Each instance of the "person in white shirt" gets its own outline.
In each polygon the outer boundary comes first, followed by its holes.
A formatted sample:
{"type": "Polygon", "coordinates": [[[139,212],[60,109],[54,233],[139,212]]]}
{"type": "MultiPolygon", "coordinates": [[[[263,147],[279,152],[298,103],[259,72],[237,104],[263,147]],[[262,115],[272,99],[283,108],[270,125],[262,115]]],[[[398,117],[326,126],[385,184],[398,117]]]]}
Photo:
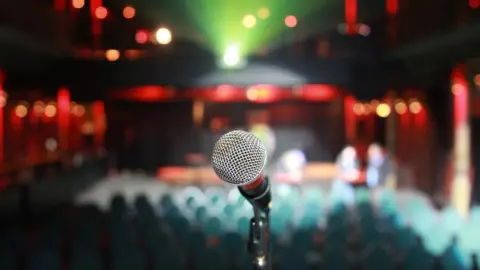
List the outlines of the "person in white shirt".
{"type": "Polygon", "coordinates": [[[355,195],[354,197],[355,192],[352,184],[358,180],[360,176],[360,165],[358,160],[358,156],[356,150],[353,146],[346,146],[341,152],[338,157],[336,162],[337,170],[337,174],[336,178],[333,183],[332,190],[332,195],[335,199],[339,199],[348,204],[354,204],[355,195]]]}

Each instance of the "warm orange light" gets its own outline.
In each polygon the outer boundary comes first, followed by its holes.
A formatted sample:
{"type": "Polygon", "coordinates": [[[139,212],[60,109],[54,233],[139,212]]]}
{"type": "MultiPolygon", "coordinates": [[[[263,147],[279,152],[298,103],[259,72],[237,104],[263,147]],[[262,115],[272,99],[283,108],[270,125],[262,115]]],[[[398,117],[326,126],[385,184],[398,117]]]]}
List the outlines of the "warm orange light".
{"type": "Polygon", "coordinates": [[[15,109],[15,113],[17,117],[22,118],[26,117],[28,113],[28,108],[24,105],[20,104],[22,105],[18,105],[15,109]]]}
{"type": "Polygon", "coordinates": [[[42,114],[44,112],[45,108],[45,104],[41,101],[36,101],[34,104],[33,109],[36,114],[42,114]]]}
{"type": "Polygon", "coordinates": [[[270,15],[270,10],[268,8],[264,7],[258,10],[258,14],[259,18],[263,19],[267,19],[270,15]]]}
{"type": "Polygon", "coordinates": [[[466,90],[464,85],[459,83],[456,83],[452,85],[451,90],[452,94],[454,95],[458,95],[462,93],[462,92],[466,90]]]}
{"type": "Polygon", "coordinates": [[[57,110],[56,106],[52,104],[48,104],[45,108],[44,112],[45,114],[45,116],[50,117],[54,117],[56,115],[57,111],[57,110]]]}
{"type": "Polygon", "coordinates": [[[112,62],[117,61],[120,57],[120,52],[118,50],[110,49],[105,52],[105,56],[107,60],[112,62]]]}
{"type": "Polygon", "coordinates": [[[108,14],[108,10],[104,7],[100,6],[102,7],[97,7],[95,10],[95,16],[97,19],[101,19],[101,20],[106,18],[108,14]]]}
{"type": "Polygon", "coordinates": [[[364,114],[368,115],[369,114],[374,110],[373,106],[372,105],[368,103],[364,103],[363,105],[364,109],[364,114]]]}
{"type": "Polygon", "coordinates": [[[127,19],[133,19],[131,18],[135,17],[136,10],[132,7],[130,6],[126,6],[123,10],[123,16],[127,19]]]}
{"type": "Polygon", "coordinates": [[[84,115],[86,110],[85,111],[85,107],[81,105],[76,105],[72,108],[72,112],[75,116],[80,117],[84,115]]]}
{"type": "Polygon", "coordinates": [[[363,104],[361,103],[355,103],[353,107],[353,110],[355,114],[360,115],[364,114],[365,112],[365,108],[363,104]]]}
{"type": "Polygon", "coordinates": [[[422,109],[422,104],[421,106],[420,102],[416,101],[412,101],[411,103],[410,101],[409,108],[410,112],[414,114],[418,114],[422,109]]]}
{"type": "Polygon", "coordinates": [[[75,9],[80,9],[84,7],[85,5],[85,0],[72,0],[72,7],[77,8],[75,9]]]}
{"type": "Polygon", "coordinates": [[[389,105],[385,103],[381,103],[377,106],[376,111],[377,115],[382,118],[385,118],[389,116],[391,112],[391,109],[389,105]]]}
{"type": "Polygon", "coordinates": [[[7,97],[8,97],[6,93],[7,92],[5,92],[0,89],[0,108],[3,108],[7,103],[7,97]]]}
{"type": "Polygon", "coordinates": [[[480,74],[477,74],[474,78],[474,80],[473,80],[476,86],[479,87],[480,87],[480,74]]]}
{"type": "Polygon", "coordinates": [[[296,26],[297,24],[297,18],[295,16],[291,15],[290,15],[285,18],[285,25],[290,28],[292,28],[296,26]]]}
{"type": "Polygon", "coordinates": [[[402,114],[406,113],[407,109],[407,105],[402,101],[400,101],[395,104],[395,110],[398,114],[402,114]]]}
{"type": "Polygon", "coordinates": [[[265,86],[259,85],[260,86],[253,87],[248,89],[246,95],[247,99],[251,101],[262,102],[270,102],[275,97],[274,94],[273,90],[269,86],[265,86]]]}

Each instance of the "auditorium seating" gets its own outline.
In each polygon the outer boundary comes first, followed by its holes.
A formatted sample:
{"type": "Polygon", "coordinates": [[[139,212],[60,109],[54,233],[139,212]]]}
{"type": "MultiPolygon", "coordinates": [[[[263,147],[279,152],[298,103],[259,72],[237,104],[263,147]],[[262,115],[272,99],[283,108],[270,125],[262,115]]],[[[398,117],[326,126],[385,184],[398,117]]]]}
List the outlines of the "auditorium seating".
{"type": "MultiPolygon", "coordinates": [[[[56,270],[65,269],[79,270],[84,269],[103,270],[152,269],[156,270],[183,269],[206,270],[251,269],[250,259],[246,251],[246,240],[250,218],[252,214],[251,207],[237,191],[214,187],[203,190],[194,187],[176,188],[158,199],[139,194],[134,201],[128,201],[120,194],[111,199],[110,209],[103,210],[93,205],[72,207],[45,221],[26,228],[17,226],[5,229],[0,240],[0,269],[56,270]]],[[[454,270],[471,269],[475,265],[480,248],[479,209],[473,208],[470,220],[464,223],[450,207],[438,212],[423,197],[414,195],[401,199],[399,194],[388,191],[373,194],[363,189],[357,189],[355,205],[345,205],[341,197],[333,196],[316,187],[302,187],[279,186],[274,188],[271,222],[274,269],[296,270],[311,269],[364,269],[371,270],[405,269],[420,270],[437,269],[454,270]]]]}

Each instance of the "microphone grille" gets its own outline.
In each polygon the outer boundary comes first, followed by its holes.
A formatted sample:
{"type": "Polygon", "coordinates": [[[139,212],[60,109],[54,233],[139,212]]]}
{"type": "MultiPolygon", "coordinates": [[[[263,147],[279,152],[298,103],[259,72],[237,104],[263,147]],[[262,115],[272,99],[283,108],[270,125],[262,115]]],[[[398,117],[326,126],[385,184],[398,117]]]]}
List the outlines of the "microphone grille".
{"type": "Polygon", "coordinates": [[[262,173],[266,164],[267,158],[267,152],[264,144],[254,135],[248,132],[236,130],[224,134],[216,143],[213,150],[212,159],[212,167],[219,178],[228,183],[236,185],[245,185],[258,179],[258,178],[262,173]]]}

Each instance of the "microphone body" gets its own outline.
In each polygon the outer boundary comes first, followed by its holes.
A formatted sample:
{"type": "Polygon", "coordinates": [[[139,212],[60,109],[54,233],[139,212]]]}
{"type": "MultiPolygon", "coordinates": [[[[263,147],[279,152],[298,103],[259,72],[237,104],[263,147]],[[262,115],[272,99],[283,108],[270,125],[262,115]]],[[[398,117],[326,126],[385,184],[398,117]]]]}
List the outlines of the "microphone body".
{"type": "Polygon", "coordinates": [[[257,207],[259,211],[265,212],[269,212],[270,208],[271,199],[271,195],[269,179],[262,174],[261,177],[254,182],[248,185],[240,186],[238,188],[239,192],[248,200],[253,207],[257,207]]]}

